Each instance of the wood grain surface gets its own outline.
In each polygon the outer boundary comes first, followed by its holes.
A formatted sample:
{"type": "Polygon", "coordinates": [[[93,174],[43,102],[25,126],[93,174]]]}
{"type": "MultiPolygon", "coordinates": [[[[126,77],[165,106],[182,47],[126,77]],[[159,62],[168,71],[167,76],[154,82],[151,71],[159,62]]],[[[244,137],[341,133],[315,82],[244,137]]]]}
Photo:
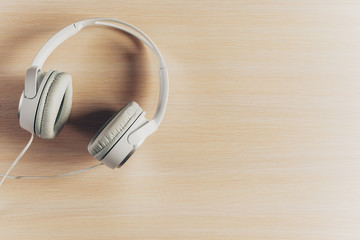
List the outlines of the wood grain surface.
{"type": "MultiPolygon", "coordinates": [[[[0,0],[0,171],[4,173],[31,136],[19,127],[17,112],[19,98],[24,86],[24,76],[36,53],[49,37],[68,24],[91,17],[113,17],[131,23],[145,31],[158,45],[168,64],[170,80],[169,105],[163,122],[158,131],[150,137],[121,169],[113,170],[101,167],[80,175],[48,180],[7,180],[0,190],[0,240],[41,239],[103,240],[126,239],[242,239],[249,240],[280,239],[329,240],[360,239],[360,44],[360,2],[355,0],[274,1],[169,1],[70,0],[56,1],[0,0]]],[[[146,110],[149,118],[154,114],[158,95],[157,62],[147,49],[135,39],[121,32],[100,27],[86,29],[60,46],[47,61],[44,69],[56,69],[70,73],[73,78],[74,95],[72,112],[68,123],[57,138],[49,141],[37,139],[12,173],[18,175],[35,174],[39,175],[58,174],[90,166],[98,162],[87,153],[87,144],[100,126],[128,101],[135,100],[146,110]]]]}

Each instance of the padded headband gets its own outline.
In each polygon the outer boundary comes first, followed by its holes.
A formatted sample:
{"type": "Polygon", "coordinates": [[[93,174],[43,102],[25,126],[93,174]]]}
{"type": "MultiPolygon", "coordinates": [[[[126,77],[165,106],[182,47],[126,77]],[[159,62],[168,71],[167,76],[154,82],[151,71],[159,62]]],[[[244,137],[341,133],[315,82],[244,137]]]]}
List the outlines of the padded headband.
{"type": "Polygon", "coordinates": [[[167,104],[168,98],[169,85],[168,74],[164,58],[155,44],[146,34],[136,27],[132,25],[115,19],[105,18],[97,18],[93,19],[89,19],[74,23],[64,28],[47,41],[34,58],[31,68],[35,71],[29,71],[29,75],[33,74],[33,76],[26,77],[27,81],[25,84],[25,96],[36,96],[36,83],[37,79],[36,75],[52,52],[62,43],[80,31],[83,27],[92,26],[107,26],[119,29],[135,37],[144,43],[156,56],[159,62],[160,93],[156,112],[152,120],[148,122],[129,136],[129,142],[135,144],[139,143],[152,133],[155,132],[158,126],[163,118],[167,104]],[[133,32],[124,27],[113,24],[112,23],[120,24],[133,30],[133,32]]]}

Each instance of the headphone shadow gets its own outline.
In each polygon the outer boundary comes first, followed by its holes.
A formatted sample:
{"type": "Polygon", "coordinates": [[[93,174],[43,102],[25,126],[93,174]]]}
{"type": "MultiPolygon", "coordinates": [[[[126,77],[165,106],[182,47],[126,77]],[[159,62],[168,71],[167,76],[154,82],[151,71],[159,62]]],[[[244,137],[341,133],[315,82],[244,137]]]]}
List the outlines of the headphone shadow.
{"type": "MultiPolygon", "coordinates": [[[[114,53],[120,52],[126,57],[119,59],[120,61],[124,61],[125,58],[127,64],[125,77],[121,77],[125,80],[125,88],[128,91],[119,91],[120,98],[119,101],[121,104],[117,109],[105,108],[98,109],[94,111],[89,111],[81,115],[76,117],[70,116],[67,124],[70,126],[73,126],[76,131],[80,131],[86,137],[90,140],[105,122],[112,116],[117,113],[119,109],[123,107],[128,102],[137,99],[141,92],[141,86],[144,86],[144,82],[145,78],[143,72],[138,70],[144,69],[146,65],[144,46],[140,41],[131,35],[123,31],[114,29],[115,31],[119,31],[125,35],[130,39],[136,48],[135,52],[128,49],[124,54],[124,50],[121,46],[121,43],[116,42],[114,49],[112,49],[114,53]]],[[[121,70],[119,74],[124,74],[121,70]]]]}
{"type": "MultiPolygon", "coordinates": [[[[45,173],[53,174],[47,170],[50,168],[60,169],[64,170],[54,170],[55,175],[60,171],[69,171],[96,163],[95,159],[88,154],[87,150],[87,146],[90,140],[105,122],[123,106],[129,101],[137,99],[140,95],[145,96],[147,91],[142,88],[146,79],[144,75],[147,71],[146,56],[146,52],[142,43],[138,39],[127,33],[120,30],[113,29],[129,39],[134,46],[128,49],[121,46],[121,41],[114,41],[114,44],[109,45],[113,54],[118,56],[115,62],[113,57],[103,64],[116,64],[117,60],[126,63],[125,77],[123,71],[119,70],[119,79],[125,79],[118,81],[120,86],[114,86],[114,88],[118,88],[120,93],[120,97],[117,101],[121,104],[114,109],[105,104],[100,105],[95,103],[96,107],[88,110],[83,110],[81,114],[75,114],[71,113],[69,119],[61,133],[55,139],[49,140],[44,140],[36,137],[32,147],[29,149],[27,162],[39,166],[43,166],[50,165],[45,173]],[[77,165],[69,170],[68,163],[77,165]],[[126,91],[122,90],[123,87],[126,91]]],[[[18,123],[16,113],[18,106],[20,94],[24,87],[25,70],[29,67],[25,65],[23,74],[12,76],[7,79],[10,63],[6,63],[4,57],[0,61],[0,133],[7,136],[7,144],[11,144],[16,145],[20,143],[26,143],[28,135],[24,134],[18,123]]],[[[33,33],[47,34],[40,28],[30,29],[24,29],[22,35],[11,38],[7,41],[8,46],[14,45],[14,49],[20,45],[26,47],[33,37],[39,36],[33,33]]],[[[11,56],[12,50],[9,48],[2,53],[6,56],[11,56]]],[[[19,145],[19,149],[23,146],[19,145]]]]}

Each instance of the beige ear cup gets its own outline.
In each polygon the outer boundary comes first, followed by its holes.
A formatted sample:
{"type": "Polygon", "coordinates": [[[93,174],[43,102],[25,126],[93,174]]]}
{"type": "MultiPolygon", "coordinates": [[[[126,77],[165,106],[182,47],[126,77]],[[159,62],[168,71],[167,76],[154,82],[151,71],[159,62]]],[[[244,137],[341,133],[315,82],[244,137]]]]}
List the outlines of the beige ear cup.
{"type": "Polygon", "coordinates": [[[40,137],[44,139],[50,139],[55,138],[64,126],[70,114],[72,103],[72,79],[70,75],[66,73],[62,72],[54,71],[49,77],[46,81],[45,85],[42,91],[39,101],[35,121],[35,133],[40,137]]]}
{"type": "Polygon", "coordinates": [[[104,157],[133,124],[143,111],[141,107],[135,102],[130,102],[123,108],[117,113],[108,120],[95,135],[89,143],[88,148],[89,153],[99,160],[103,159],[104,157]]]}

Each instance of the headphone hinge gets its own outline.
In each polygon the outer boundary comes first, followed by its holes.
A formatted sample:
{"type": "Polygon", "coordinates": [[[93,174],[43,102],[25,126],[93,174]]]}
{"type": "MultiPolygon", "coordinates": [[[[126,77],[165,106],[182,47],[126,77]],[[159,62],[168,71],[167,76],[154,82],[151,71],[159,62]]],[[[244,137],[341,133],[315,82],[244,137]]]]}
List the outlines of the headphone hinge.
{"type": "Polygon", "coordinates": [[[35,97],[37,93],[37,83],[39,75],[39,74],[41,71],[41,69],[37,67],[32,67],[27,70],[25,80],[25,86],[24,93],[25,97],[31,99],[35,97]]]}

